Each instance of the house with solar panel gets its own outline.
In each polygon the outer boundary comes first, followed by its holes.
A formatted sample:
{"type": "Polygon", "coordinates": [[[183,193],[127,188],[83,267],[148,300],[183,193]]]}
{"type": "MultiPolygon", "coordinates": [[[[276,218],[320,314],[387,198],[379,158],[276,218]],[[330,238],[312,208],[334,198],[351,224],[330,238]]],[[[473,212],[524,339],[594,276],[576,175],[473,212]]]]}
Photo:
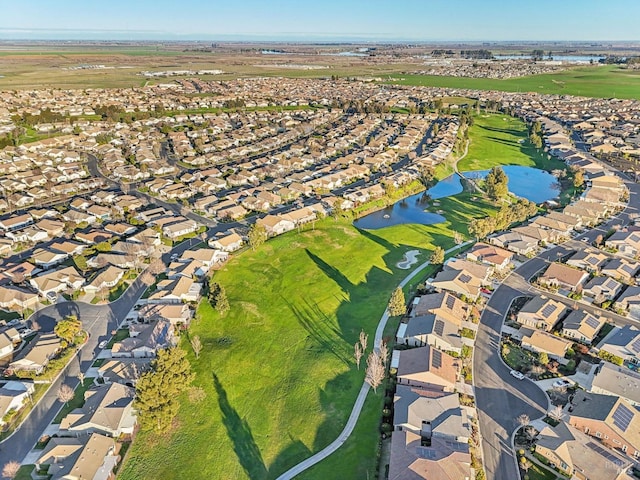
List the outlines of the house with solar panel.
{"type": "Polygon", "coordinates": [[[616,232],[606,240],[605,245],[608,248],[612,248],[616,250],[620,253],[629,257],[637,257],[640,253],[640,232],[636,231],[626,231],[623,230],[616,232]]]}
{"type": "Polygon", "coordinates": [[[469,314],[469,306],[464,302],[449,292],[440,292],[431,294],[423,295],[414,299],[410,313],[410,317],[432,314],[436,315],[454,324],[460,329],[462,321],[466,320],[469,314]]]}
{"type": "Polygon", "coordinates": [[[601,273],[603,274],[627,283],[634,281],[636,276],[640,270],[640,263],[623,258],[611,258],[601,269],[601,273]]]}
{"type": "Polygon", "coordinates": [[[605,446],[616,450],[636,459],[640,459],[640,411],[620,397],[587,392],[579,389],[570,397],[570,401],[565,407],[565,414],[569,424],[588,435],[596,438],[605,446]]]}
{"type": "Polygon", "coordinates": [[[460,364],[459,360],[433,347],[427,346],[401,351],[395,350],[390,366],[397,369],[397,383],[439,392],[453,392],[459,375],[460,364]]]}
{"type": "Polygon", "coordinates": [[[633,478],[627,472],[633,463],[630,459],[596,442],[590,437],[579,430],[561,421],[557,426],[546,425],[539,433],[536,440],[535,452],[545,458],[554,467],[571,478],[586,480],[629,480],[633,478]]]}
{"type": "Polygon", "coordinates": [[[621,328],[616,328],[599,343],[598,348],[608,353],[621,358],[625,361],[636,364],[640,364],[640,330],[631,325],[627,325],[621,328]]]}
{"type": "Polygon", "coordinates": [[[606,301],[612,301],[619,295],[622,290],[623,286],[621,283],[610,277],[602,276],[596,276],[590,280],[584,285],[582,293],[586,297],[592,299],[595,303],[600,304],[606,301]]]}
{"type": "Polygon", "coordinates": [[[535,296],[525,304],[517,314],[516,319],[522,325],[535,329],[540,329],[546,331],[551,331],[554,327],[561,319],[567,311],[567,308],[561,303],[545,296],[535,296]]]}
{"type": "Polygon", "coordinates": [[[577,341],[590,345],[605,323],[605,319],[599,316],[595,316],[583,310],[574,310],[564,319],[563,323],[562,334],[577,341]]]}
{"type": "Polygon", "coordinates": [[[619,366],[609,362],[603,362],[598,368],[592,382],[590,391],[596,393],[621,397],[635,407],[640,407],[640,374],[624,366],[619,366]]]}
{"type": "Polygon", "coordinates": [[[448,291],[465,297],[470,300],[475,301],[479,296],[483,281],[466,270],[459,270],[451,269],[449,270],[444,270],[438,273],[435,278],[427,281],[427,285],[439,291],[448,291]]]}
{"type": "Polygon", "coordinates": [[[592,273],[598,273],[600,269],[608,261],[609,257],[598,250],[589,248],[589,249],[582,250],[577,252],[566,261],[566,264],[592,273]]]}
{"type": "Polygon", "coordinates": [[[455,324],[443,318],[433,314],[429,314],[415,317],[410,317],[407,323],[400,323],[396,337],[397,343],[415,347],[429,345],[446,352],[454,352],[460,356],[463,344],[461,336],[459,334],[459,327],[455,324]]]}
{"type": "Polygon", "coordinates": [[[627,313],[627,316],[636,320],[640,320],[640,286],[630,286],[615,300],[614,307],[627,313]]]}

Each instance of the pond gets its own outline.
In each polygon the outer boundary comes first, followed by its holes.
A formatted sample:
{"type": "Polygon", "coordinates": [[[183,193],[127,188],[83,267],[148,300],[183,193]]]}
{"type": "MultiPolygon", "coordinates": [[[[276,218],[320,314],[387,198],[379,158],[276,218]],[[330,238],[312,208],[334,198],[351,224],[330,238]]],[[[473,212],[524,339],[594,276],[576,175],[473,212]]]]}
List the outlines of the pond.
{"type": "MultiPolygon", "coordinates": [[[[425,191],[401,200],[390,206],[365,216],[355,221],[354,226],[365,229],[378,229],[395,225],[413,223],[427,225],[445,222],[445,217],[436,213],[424,212],[429,205],[425,198],[425,191]]],[[[506,166],[502,167],[509,179],[509,190],[516,195],[534,202],[539,203],[556,198],[560,190],[557,178],[545,171],[530,167],[516,166],[506,166]]],[[[439,182],[426,192],[434,200],[458,194],[464,190],[459,175],[453,174],[439,182]]],[[[484,178],[490,170],[481,171],[463,172],[465,176],[476,179],[484,178]]]]}

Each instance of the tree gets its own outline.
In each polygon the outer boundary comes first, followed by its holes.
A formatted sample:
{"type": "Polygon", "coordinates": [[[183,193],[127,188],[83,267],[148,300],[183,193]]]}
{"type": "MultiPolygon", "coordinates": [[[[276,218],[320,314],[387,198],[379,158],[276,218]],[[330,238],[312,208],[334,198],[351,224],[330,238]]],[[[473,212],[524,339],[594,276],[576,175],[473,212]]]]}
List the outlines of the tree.
{"type": "Polygon", "coordinates": [[[186,356],[186,352],[177,347],[167,349],[159,350],[156,358],[152,364],[152,369],[141,376],[136,385],[136,392],[135,407],[139,413],[143,428],[154,429],[159,432],[165,432],[169,427],[179,408],[178,395],[189,388],[194,376],[186,356]]]}
{"type": "Polygon", "coordinates": [[[384,379],[385,373],[385,369],[382,360],[380,356],[377,352],[373,351],[369,355],[367,359],[367,367],[366,371],[365,380],[374,390],[377,394],[377,387],[381,384],[384,379]]]}
{"type": "Polygon", "coordinates": [[[520,468],[526,473],[533,465],[527,458],[523,456],[520,460],[520,468]]]}
{"type": "Polygon", "coordinates": [[[604,239],[602,234],[599,234],[596,238],[594,242],[596,246],[601,246],[604,240],[604,239]]]}
{"type": "Polygon", "coordinates": [[[438,246],[436,246],[430,258],[430,262],[433,264],[442,264],[444,261],[445,255],[445,251],[442,247],[438,246]]]}
{"type": "Polygon", "coordinates": [[[368,335],[363,331],[365,330],[361,330],[359,337],[359,341],[363,352],[365,352],[367,348],[368,340],[368,335]]]}
{"type": "Polygon", "coordinates": [[[191,339],[191,345],[196,358],[199,358],[200,353],[203,347],[199,336],[197,335],[191,339]]]}
{"type": "Polygon", "coordinates": [[[554,408],[549,411],[547,415],[554,420],[559,421],[557,422],[561,421],[564,416],[564,413],[562,408],[560,405],[556,405],[554,408]]]}
{"type": "Polygon", "coordinates": [[[549,362],[548,354],[544,351],[539,353],[538,360],[540,363],[541,364],[546,366],[549,362]]]}
{"type": "Polygon", "coordinates": [[[9,462],[5,464],[2,470],[2,476],[5,478],[14,479],[20,469],[21,465],[19,462],[15,461],[9,461],[9,462]]]}
{"type": "Polygon", "coordinates": [[[54,328],[54,333],[60,338],[64,340],[69,344],[73,344],[75,338],[80,332],[82,328],[82,323],[74,316],[69,316],[64,319],[59,321],[54,328]]]}
{"type": "Polygon", "coordinates": [[[496,201],[505,196],[508,192],[508,178],[501,167],[495,166],[490,171],[485,179],[485,189],[489,198],[496,201]]]}
{"type": "Polygon", "coordinates": [[[406,307],[404,294],[401,288],[397,287],[394,291],[390,299],[388,306],[389,315],[393,316],[404,315],[406,312],[406,307]]]}
{"type": "Polygon", "coordinates": [[[248,238],[250,246],[254,251],[267,240],[267,233],[265,228],[262,224],[255,223],[249,228],[248,238]]]}
{"type": "Polygon", "coordinates": [[[578,169],[577,168],[574,172],[573,180],[573,184],[575,188],[579,188],[583,186],[584,182],[584,174],[582,170],[578,169]]]}
{"type": "Polygon", "coordinates": [[[63,402],[66,406],[70,400],[71,401],[74,397],[74,391],[70,386],[66,384],[62,384],[57,393],[57,397],[59,401],[63,402]]]}
{"type": "Polygon", "coordinates": [[[224,316],[229,309],[230,308],[227,296],[226,291],[223,286],[219,286],[219,287],[214,298],[215,304],[215,308],[221,316],[224,316]]]}
{"type": "Polygon", "coordinates": [[[454,231],[454,237],[453,235],[454,243],[457,245],[459,245],[463,243],[463,238],[461,233],[457,231],[454,231]]]}
{"type": "Polygon", "coordinates": [[[528,415],[526,414],[520,414],[516,419],[520,426],[523,427],[524,427],[530,424],[530,419],[528,415]]]}
{"type": "Polygon", "coordinates": [[[362,349],[361,344],[357,341],[354,345],[354,357],[356,361],[357,367],[359,370],[361,359],[364,353],[362,349]]]}
{"type": "Polygon", "coordinates": [[[387,343],[383,340],[380,345],[379,350],[379,354],[383,365],[386,370],[389,353],[389,351],[387,343]]]}

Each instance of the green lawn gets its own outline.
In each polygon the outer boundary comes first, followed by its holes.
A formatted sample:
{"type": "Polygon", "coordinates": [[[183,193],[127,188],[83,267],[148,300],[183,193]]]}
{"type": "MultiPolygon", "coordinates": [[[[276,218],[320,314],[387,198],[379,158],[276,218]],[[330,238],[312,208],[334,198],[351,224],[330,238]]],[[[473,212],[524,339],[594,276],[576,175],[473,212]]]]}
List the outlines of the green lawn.
{"type": "Polygon", "coordinates": [[[549,160],[544,152],[535,148],[528,140],[528,130],[526,124],[519,119],[505,115],[496,114],[484,115],[474,116],[474,124],[470,127],[469,136],[471,140],[467,155],[458,164],[458,169],[463,172],[477,170],[485,170],[497,165],[518,165],[535,167],[550,171],[556,169],[566,168],[565,164],[553,157],[549,160]]]}
{"type": "Polygon", "coordinates": [[[79,408],[83,406],[85,401],[84,396],[85,392],[93,385],[93,378],[89,377],[90,378],[85,378],[83,383],[79,383],[74,392],[74,398],[64,405],[53,421],[54,424],[59,424],[66,415],[76,408],[79,408]]]}
{"type": "Polygon", "coordinates": [[[112,348],[115,343],[123,340],[129,337],[129,330],[127,329],[118,329],[115,334],[109,341],[106,346],[107,350],[108,349],[112,348]]]}
{"type": "MultiPolygon", "coordinates": [[[[407,249],[420,249],[425,259],[436,243],[450,248],[452,234],[445,225],[430,226],[406,225],[371,232],[359,231],[345,221],[326,220],[316,223],[316,228],[275,238],[254,252],[250,250],[233,259],[215,275],[215,280],[225,286],[231,306],[230,312],[222,319],[205,301],[199,306],[198,319],[191,328],[191,334],[200,336],[205,347],[198,360],[191,356],[197,375],[196,383],[207,391],[206,402],[195,407],[184,401],[174,434],[161,437],[145,432],[140,433],[121,472],[121,479],[156,478],[273,478],[335,439],[345,423],[363,379],[363,370],[357,371],[352,360],[352,346],[362,328],[368,331],[371,338],[393,287],[408,273],[394,267],[407,249]]],[[[306,478],[321,478],[325,473],[339,468],[344,478],[359,478],[374,471],[381,394],[380,390],[377,397],[371,394],[351,445],[332,456],[306,478]]]]}
{"type": "Polygon", "coordinates": [[[514,92],[536,92],[546,94],[556,94],[608,98],[614,97],[623,98],[640,99],[640,70],[628,70],[615,66],[594,66],[570,69],[556,73],[535,75],[503,80],[499,79],[475,78],[420,75],[398,75],[393,83],[408,85],[418,85],[434,87],[443,87],[514,92]]]}

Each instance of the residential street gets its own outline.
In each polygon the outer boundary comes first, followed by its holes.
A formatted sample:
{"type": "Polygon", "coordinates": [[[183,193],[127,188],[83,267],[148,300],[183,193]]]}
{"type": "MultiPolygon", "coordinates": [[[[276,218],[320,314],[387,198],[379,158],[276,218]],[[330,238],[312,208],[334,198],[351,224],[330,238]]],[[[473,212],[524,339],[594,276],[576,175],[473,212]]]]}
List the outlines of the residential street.
{"type": "MultiPolygon", "coordinates": [[[[521,414],[526,414],[533,420],[545,414],[548,407],[547,395],[536,385],[527,379],[517,380],[509,374],[510,368],[500,359],[500,332],[504,318],[513,299],[524,294],[532,295],[533,288],[528,282],[530,278],[550,263],[574,251],[587,243],[570,240],[564,244],[544,251],[518,268],[496,289],[483,312],[475,342],[473,365],[473,373],[477,407],[479,419],[485,470],[489,480],[519,478],[517,463],[511,443],[511,435],[519,425],[516,419],[521,414]]],[[[634,183],[627,183],[630,193],[629,205],[620,213],[600,226],[580,235],[592,241],[600,234],[604,234],[615,225],[628,224],[630,214],[636,214],[640,205],[640,186],[634,183]]],[[[635,322],[607,311],[605,315],[621,325],[635,322]]],[[[543,292],[570,305],[574,301],[559,295],[543,292]]],[[[581,303],[579,307],[589,311],[603,311],[595,307],[581,303]]]]}

